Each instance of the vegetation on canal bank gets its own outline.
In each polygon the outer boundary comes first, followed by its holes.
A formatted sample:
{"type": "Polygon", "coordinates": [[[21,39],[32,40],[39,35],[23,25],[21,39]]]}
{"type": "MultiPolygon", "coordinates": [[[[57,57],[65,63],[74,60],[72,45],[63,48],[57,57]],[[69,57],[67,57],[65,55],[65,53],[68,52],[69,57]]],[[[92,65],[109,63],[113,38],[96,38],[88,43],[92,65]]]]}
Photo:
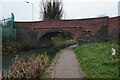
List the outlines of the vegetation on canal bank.
{"type": "Polygon", "coordinates": [[[25,43],[20,42],[16,42],[15,41],[11,42],[6,42],[2,44],[2,54],[6,54],[19,51],[23,50],[28,49],[29,45],[25,43]]]}
{"type": "Polygon", "coordinates": [[[19,57],[17,56],[13,61],[12,66],[10,66],[8,70],[4,71],[3,72],[3,78],[11,78],[9,79],[16,78],[39,78],[37,77],[42,78],[51,78],[52,76],[52,72],[45,72],[45,71],[49,66],[54,58],[57,52],[66,47],[70,46],[72,44],[63,44],[65,45],[57,46],[52,47],[45,52],[44,52],[45,54],[40,53],[40,55],[36,55],[34,58],[31,54],[31,58],[30,56],[29,59],[27,59],[24,57],[19,57]]]}
{"type": "Polygon", "coordinates": [[[26,58],[22,57],[18,58],[18,55],[14,60],[12,66],[9,67],[9,70],[3,73],[3,79],[6,78],[4,79],[9,78],[9,79],[18,78],[27,78],[25,79],[32,78],[41,78],[43,75],[46,69],[50,63],[51,61],[49,57],[46,53],[42,54],[41,54],[36,57],[33,57],[33,56],[28,59],[30,60],[26,60],[26,58]]]}
{"type": "MultiPolygon", "coordinates": [[[[7,43],[3,43],[2,48],[2,54],[7,54],[20,51],[25,50],[26,50],[30,49],[28,44],[19,42],[5,42],[7,43]]],[[[73,40],[63,40],[63,42],[59,41],[53,42],[54,45],[50,47],[53,49],[55,48],[56,49],[60,48],[64,46],[68,46],[72,44],[74,44],[73,40]]]]}
{"type": "Polygon", "coordinates": [[[78,47],[73,49],[75,52],[77,56],[78,60],[80,64],[80,65],[85,73],[86,77],[85,75],[85,78],[118,78],[118,57],[117,59],[118,51],[118,45],[117,43],[113,43],[107,42],[109,43],[95,43],[82,45],[78,47]],[[116,52],[115,56],[110,55],[112,54],[112,49],[113,47],[116,51],[116,52]]]}

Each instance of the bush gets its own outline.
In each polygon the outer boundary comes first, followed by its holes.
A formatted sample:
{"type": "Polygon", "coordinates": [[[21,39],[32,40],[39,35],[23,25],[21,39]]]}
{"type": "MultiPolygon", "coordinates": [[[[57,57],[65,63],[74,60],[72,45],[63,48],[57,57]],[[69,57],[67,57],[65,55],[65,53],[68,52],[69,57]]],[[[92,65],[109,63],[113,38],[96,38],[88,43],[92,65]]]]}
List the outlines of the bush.
{"type": "Polygon", "coordinates": [[[18,55],[14,60],[12,66],[9,67],[8,71],[3,72],[3,79],[6,78],[12,79],[13,78],[27,78],[25,79],[32,78],[41,78],[44,72],[48,66],[51,60],[50,59],[46,54],[45,52],[45,54],[41,54],[36,57],[30,57],[29,60],[24,59],[26,58],[20,57],[19,59],[18,55]]]}
{"type": "Polygon", "coordinates": [[[29,45],[25,43],[15,42],[5,42],[7,43],[3,43],[2,48],[2,50],[3,54],[8,53],[15,52],[26,49],[30,46],[29,45]]]}

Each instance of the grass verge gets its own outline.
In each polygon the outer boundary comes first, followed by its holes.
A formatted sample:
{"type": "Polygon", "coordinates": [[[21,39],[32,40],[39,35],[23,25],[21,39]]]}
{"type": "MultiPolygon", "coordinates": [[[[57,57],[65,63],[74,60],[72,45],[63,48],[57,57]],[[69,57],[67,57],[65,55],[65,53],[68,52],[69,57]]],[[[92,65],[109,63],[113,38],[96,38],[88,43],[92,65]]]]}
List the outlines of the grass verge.
{"type": "Polygon", "coordinates": [[[46,78],[52,78],[52,72],[44,72],[43,76],[41,77],[46,78]]]}
{"type": "Polygon", "coordinates": [[[118,47],[117,43],[112,43],[108,42],[110,43],[95,43],[82,45],[76,48],[73,48],[73,49],[75,52],[77,56],[79,62],[83,70],[86,74],[85,78],[118,78],[118,57],[117,59],[118,51],[118,47]],[[116,50],[116,55],[114,57],[111,55],[112,51],[112,48],[115,48],[116,50]]]}

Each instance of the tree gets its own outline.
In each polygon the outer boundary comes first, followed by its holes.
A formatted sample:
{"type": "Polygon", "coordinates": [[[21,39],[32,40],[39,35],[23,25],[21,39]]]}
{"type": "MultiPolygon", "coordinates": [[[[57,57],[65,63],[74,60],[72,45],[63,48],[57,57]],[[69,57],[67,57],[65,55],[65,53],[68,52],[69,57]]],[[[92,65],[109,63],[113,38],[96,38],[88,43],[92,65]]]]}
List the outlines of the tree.
{"type": "Polygon", "coordinates": [[[41,17],[43,20],[44,21],[49,21],[56,20],[60,20],[62,18],[63,14],[63,5],[61,0],[43,0],[41,4],[41,10],[42,14],[41,12],[41,17]]]}

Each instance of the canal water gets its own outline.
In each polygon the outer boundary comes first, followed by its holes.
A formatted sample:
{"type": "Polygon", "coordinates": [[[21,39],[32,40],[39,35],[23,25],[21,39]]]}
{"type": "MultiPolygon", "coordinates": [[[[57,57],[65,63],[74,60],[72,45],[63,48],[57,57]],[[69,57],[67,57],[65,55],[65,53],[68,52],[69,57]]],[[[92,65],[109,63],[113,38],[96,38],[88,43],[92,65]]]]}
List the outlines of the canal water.
{"type": "MultiPolygon", "coordinates": [[[[14,53],[4,54],[2,56],[2,70],[6,70],[10,67],[8,66],[11,66],[12,62],[17,55],[20,57],[24,57],[27,58],[32,56],[33,55],[37,56],[37,55],[47,51],[50,49],[46,48],[48,49],[41,49],[43,50],[39,49],[36,49],[26,50],[14,53]]],[[[49,53],[49,56],[52,57],[56,54],[53,54],[49,53]],[[51,55],[50,56],[50,54],[51,54],[51,55]]]]}

